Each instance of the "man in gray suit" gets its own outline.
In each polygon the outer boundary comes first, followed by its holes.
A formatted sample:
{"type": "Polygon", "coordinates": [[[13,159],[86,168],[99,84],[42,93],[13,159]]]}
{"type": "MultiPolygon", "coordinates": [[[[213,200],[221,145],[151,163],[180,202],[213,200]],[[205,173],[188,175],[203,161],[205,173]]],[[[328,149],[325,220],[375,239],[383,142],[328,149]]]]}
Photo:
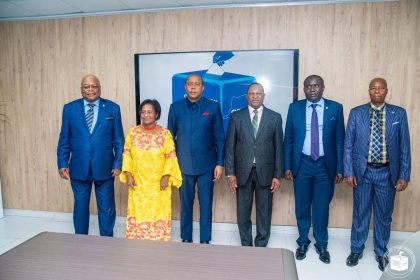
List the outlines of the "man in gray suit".
{"type": "Polygon", "coordinates": [[[266,247],[270,236],[273,193],[279,189],[281,184],[280,179],[283,173],[283,136],[281,115],[263,106],[265,94],[262,84],[252,83],[248,88],[247,94],[248,106],[231,114],[225,147],[225,169],[231,191],[237,195],[237,220],[242,246],[253,246],[251,214],[254,194],[255,191],[257,234],[254,241],[255,247],[266,247]]]}

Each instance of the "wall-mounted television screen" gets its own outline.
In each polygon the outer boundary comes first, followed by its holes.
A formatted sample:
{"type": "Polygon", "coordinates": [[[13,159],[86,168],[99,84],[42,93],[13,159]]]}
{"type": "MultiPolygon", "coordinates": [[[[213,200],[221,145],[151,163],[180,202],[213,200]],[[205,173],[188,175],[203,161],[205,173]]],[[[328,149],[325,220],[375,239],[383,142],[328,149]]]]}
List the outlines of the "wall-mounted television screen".
{"type": "Polygon", "coordinates": [[[289,104],[297,99],[298,55],[298,49],[290,50],[257,50],[192,52],[140,54],[135,54],[135,78],[136,86],[137,124],[141,123],[138,112],[140,103],[145,99],[157,99],[162,106],[162,114],[159,124],[166,127],[169,108],[171,103],[186,97],[184,85],[189,74],[196,73],[202,76],[204,83],[204,96],[220,103],[224,124],[225,132],[228,126],[230,113],[247,106],[246,93],[248,85],[254,82],[262,83],[266,93],[264,105],[273,110],[281,113],[284,125],[289,104]]]}

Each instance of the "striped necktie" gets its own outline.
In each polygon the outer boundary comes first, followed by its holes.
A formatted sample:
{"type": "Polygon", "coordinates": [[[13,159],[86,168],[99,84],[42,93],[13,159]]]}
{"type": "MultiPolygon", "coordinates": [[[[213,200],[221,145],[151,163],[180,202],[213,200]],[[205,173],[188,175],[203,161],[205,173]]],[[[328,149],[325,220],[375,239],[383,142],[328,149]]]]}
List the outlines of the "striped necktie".
{"type": "Polygon", "coordinates": [[[253,128],[254,138],[256,138],[258,129],[258,110],[256,109],[254,109],[254,116],[252,120],[252,124],[253,128]]]}
{"type": "Polygon", "coordinates": [[[90,132],[91,132],[93,120],[94,114],[94,109],[93,109],[95,105],[96,104],[86,104],[90,107],[89,108],[86,113],[85,117],[88,128],[90,132]]]}

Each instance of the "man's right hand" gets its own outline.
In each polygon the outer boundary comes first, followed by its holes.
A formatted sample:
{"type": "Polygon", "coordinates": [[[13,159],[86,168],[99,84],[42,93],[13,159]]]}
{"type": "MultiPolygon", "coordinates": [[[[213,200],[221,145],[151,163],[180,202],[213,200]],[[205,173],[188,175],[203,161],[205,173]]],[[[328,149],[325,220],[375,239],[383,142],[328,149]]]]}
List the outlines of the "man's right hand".
{"type": "Polygon", "coordinates": [[[285,175],[285,179],[293,181],[293,174],[291,170],[286,170],[284,174],[285,175]]]}
{"type": "Polygon", "coordinates": [[[354,188],[357,186],[357,181],[355,176],[348,176],[350,177],[346,177],[345,180],[348,185],[354,188]]]}
{"type": "Polygon", "coordinates": [[[59,173],[61,177],[62,178],[68,180],[69,178],[69,168],[61,168],[59,169],[59,173]]]}
{"type": "Polygon", "coordinates": [[[236,176],[228,176],[228,182],[230,189],[232,193],[235,193],[238,186],[237,185],[237,180],[236,176]]]}

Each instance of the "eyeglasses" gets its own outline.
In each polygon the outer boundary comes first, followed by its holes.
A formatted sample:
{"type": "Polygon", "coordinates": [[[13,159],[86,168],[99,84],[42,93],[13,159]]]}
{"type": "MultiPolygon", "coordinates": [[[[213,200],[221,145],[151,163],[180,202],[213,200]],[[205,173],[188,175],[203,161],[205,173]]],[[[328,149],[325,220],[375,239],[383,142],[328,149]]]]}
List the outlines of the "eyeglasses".
{"type": "Polygon", "coordinates": [[[252,97],[261,97],[265,94],[262,92],[248,92],[248,95],[252,97]]]}
{"type": "Polygon", "coordinates": [[[143,115],[152,115],[156,112],[154,111],[140,111],[140,114],[143,115]]]}
{"type": "Polygon", "coordinates": [[[376,90],[380,91],[384,91],[388,88],[382,87],[369,87],[369,91],[378,91],[376,90]]]}
{"type": "Polygon", "coordinates": [[[85,90],[91,89],[95,90],[100,88],[100,85],[94,84],[84,84],[83,86],[82,84],[82,89],[85,90]]]}

